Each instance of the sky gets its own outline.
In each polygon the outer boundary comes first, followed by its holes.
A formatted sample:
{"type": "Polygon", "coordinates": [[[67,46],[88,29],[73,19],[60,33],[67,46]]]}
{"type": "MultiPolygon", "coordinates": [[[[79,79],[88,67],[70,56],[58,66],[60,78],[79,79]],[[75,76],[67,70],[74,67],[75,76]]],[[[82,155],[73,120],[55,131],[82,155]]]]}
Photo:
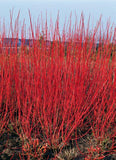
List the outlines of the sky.
{"type": "Polygon", "coordinates": [[[72,24],[74,24],[75,20],[75,12],[77,16],[78,21],[80,17],[82,12],[83,12],[85,22],[85,26],[87,24],[89,16],[90,16],[90,18],[91,26],[95,26],[101,15],[102,15],[102,22],[104,27],[106,26],[107,20],[111,19],[110,20],[110,23],[116,26],[116,0],[0,0],[0,20],[1,24],[2,24],[4,20],[7,27],[10,23],[10,10],[14,9],[13,10],[13,21],[15,21],[17,15],[20,9],[20,22],[22,23],[25,18],[26,27],[27,26],[28,27],[30,23],[29,22],[29,16],[28,9],[30,10],[32,19],[32,22],[36,23],[39,16],[40,18],[42,13],[43,21],[43,23],[46,19],[46,13],[47,11],[47,16],[48,24],[48,26],[50,22],[50,18],[52,18],[53,24],[55,24],[58,13],[59,10],[59,21],[60,31],[62,31],[65,22],[66,20],[67,23],[71,13],[72,11],[72,24]]]}

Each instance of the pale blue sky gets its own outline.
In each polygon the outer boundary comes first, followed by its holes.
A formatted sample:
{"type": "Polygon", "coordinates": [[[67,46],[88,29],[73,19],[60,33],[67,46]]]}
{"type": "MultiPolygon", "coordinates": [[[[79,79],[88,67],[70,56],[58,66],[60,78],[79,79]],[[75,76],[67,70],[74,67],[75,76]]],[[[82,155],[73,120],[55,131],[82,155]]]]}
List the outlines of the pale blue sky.
{"type": "Polygon", "coordinates": [[[10,9],[14,8],[14,20],[20,9],[20,21],[23,21],[24,17],[27,27],[29,24],[29,20],[28,9],[30,9],[33,21],[37,21],[38,16],[40,16],[42,12],[43,19],[44,21],[46,16],[46,12],[47,10],[48,20],[49,21],[51,15],[54,24],[57,17],[58,10],[59,10],[60,26],[60,30],[62,30],[64,22],[66,17],[68,21],[69,16],[72,11],[72,23],[74,23],[75,19],[75,11],[79,20],[82,11],[83,11],[85,20],[85,23],[86,25],[89,15],[91,16],[91,24],[94,24],[95,26],[96,20],[97,22],[101,14],[102,16],[102,22],[105,27],[105,24],[109,17],[112,24],[113,22],[115,26],[116,24],[116,0],[0,0],[0,19],[2,23],[4,18],[5,20],[5,22],[8,26],[10,14],[9,13],[10,9]]]}

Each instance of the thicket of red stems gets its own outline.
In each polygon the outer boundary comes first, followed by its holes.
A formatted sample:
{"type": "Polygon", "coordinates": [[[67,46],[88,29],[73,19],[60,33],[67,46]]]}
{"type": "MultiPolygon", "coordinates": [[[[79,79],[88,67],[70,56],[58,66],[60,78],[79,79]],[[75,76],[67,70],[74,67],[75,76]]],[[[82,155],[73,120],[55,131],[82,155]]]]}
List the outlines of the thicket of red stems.
{"type": "MultiPolygon", "coordinates": [[[[45,22],[45,35],[40,40],[40,31],[38,25],[34,35],[33,26],[30,19],[30,36],[33,40],[33,45],[28,47],[23,42],[20,48],[9,46],[3,46],[3,42],[5,36],[4,32],[1,36],[0,49],[1,49],[0,58],[0,134],[1,136],[10,123],[13,125],[14,129],[22,138],[33,139],[37,139],[41,142],[45,142],[51,147],[57,148],[63,146],[73,139],[79,138],[78,130],[82,130],[81,135],[91,132],[96,139],[101,142],[106,138],[112,139],[112,145],[109,152],[115,151],[115,143],[116,133],[115,131],[116,115],[116,45],[115,40],[116,30],[110,30],[108,26],[106,31],[102,34],[100,29],[101,29],[100,20],[90,36],[89,34],[89,27],[85,30],[83,17],[82,15],[79,25],[75,23],[75,28],[72,32],[70,25],[67,32],[64,28],[62,35],[60,35],[59,28],[59,18],[57,20],[54,31],[51,26],[51,33],[47,28],[45,22]],[[51,44],[47,45],[46,39],[50,38],[50,34],[53,35],[51,44]],[[98,49],[95,45],[99,37],[99,44],[98,49]]],[[[16,32],[18,26],[18,22],[16,19],[16,24],[13,31],[11,22],[10,31],[12,28],[12,38],[17,37],[18,40],[18,32],[16,32]]],[[[26,39],[24,24],[22,27],[22,40],[26,39]]]]}

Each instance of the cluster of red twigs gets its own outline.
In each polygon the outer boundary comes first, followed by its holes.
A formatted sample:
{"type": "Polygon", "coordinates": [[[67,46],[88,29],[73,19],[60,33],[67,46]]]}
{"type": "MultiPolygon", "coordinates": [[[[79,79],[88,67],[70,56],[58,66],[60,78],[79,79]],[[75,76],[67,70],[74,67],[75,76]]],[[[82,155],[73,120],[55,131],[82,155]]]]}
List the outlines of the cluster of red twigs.
{"type": "MultiPolygon", "coordinates": [[[[85,135],[90,134],[96,142],[96,146],[92,145],[88,146],[88,149],[85,155],[85,159],[102,159],[106,151],[104,146],[106,141],[111,141],[110,146],[107,150],[107,154],[111,154],[115,151],[116,127],[115,129],[116,119],[116,41],[116,30],[111,30],[108,23],[107,28],[103,34],[101,30],[100,20],[91,34],[89,34],[89,24],[87,29],[85,29],[83,16],[81,16],[79,26],[76,22],[74,29],[72,31],[69,24],[69,31],[64,28],[62,36],[59,31],[59,18],[57,20],[54,31],[51,24],[52,32],[47,29],[47,22],[41,27],[45,28],[45,33],[42,37],[38,26],[36,26],[35,33],[33,27],[30,15],[30,30],[31,28],[30,36],[34,43],[30,46],[26,46],[23,42],[25,39],[25,25],[22,26],[22,38],[21,36],[22,43],[20,47],[9,45],[4,46],[3,42],[4,42],[5,33],[1,34],[0,49],[0,136],[8,129],[9,124],[12,124],[13,128],[23,141],[28,140],[28,143],[23,143],[22,151],[28,152],[28,159],[31,155],[31,145],[34,149],[34,156],[36,157],[42,155],[42,149],[37,150],[37,146],[41,143],[47,148],[58,148],[61,150],[71,139],[75,140],[79,148],[77,140],[85,135]],[[97,47],[96,44],[99,38],[99,44],[97,47]],[[81,135],[77,133],[80,131],[81,135]],[[51,38],[51,40],[46,40],[51,38]]],[[[13,41],[15,36],[18,40],[18,16],[15,24],[14,31],[12,25],[12,14],[10,28],[12,35],[13,41]]]]}

